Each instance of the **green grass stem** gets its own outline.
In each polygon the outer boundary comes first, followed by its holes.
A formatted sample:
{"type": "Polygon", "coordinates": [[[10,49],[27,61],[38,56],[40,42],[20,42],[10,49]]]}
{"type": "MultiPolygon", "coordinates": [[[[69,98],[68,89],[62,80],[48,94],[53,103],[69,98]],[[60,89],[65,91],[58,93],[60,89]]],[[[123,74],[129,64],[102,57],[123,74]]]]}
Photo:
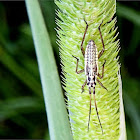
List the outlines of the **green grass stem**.
{"type": "Polygon", "coordinates": [[[35,47],[38,63],[43,91],[46,108],[49,126],[50,136],[51,140],[71,140],[72,138],[70,129],[69,124],[67,113],[63,96],[59,78],[53,52],[52,49],[48,33],[46,29],[44,21],[39,4],[38,0],[26,0],[26,4],[29,18],[31,26],[35,47]]]}

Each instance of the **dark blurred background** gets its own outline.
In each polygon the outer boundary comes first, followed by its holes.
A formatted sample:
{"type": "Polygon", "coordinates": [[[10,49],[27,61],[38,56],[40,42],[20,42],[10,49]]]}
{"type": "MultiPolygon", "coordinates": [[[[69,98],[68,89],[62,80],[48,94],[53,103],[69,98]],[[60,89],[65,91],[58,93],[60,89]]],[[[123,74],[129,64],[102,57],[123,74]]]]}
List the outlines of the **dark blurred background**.
{"type": "MultiPolygon", "coordinates": [[[[49,139],[48,129],[47,124],[47,120],[44,103],[39,74],[35,52],[30,28],[28,18],[24,1],[0,1],[0,139],[16,138],[27,139],[49,139]]],[[[118,22],[117,23],[120,41],[120,45],[121,49],[119,54],[120,58],[121,66],[121,71],[123,86],[123,93],[125,110],[126,120],[126,124],[128,140],[139,140],[140,138],[140,70],[140,12],[140,2],[119,1],[117,4],[117,12],[116,14],[118,22]]],[[[59,71],[60,72],[59,58],[58,45],[54,42],[56,42],[56,31],[53,29],[56,27],[55,22],[55,11],[56,7],[53,1],[44,0],[40,0],[40,3],[53,48],[59,71]]]]}

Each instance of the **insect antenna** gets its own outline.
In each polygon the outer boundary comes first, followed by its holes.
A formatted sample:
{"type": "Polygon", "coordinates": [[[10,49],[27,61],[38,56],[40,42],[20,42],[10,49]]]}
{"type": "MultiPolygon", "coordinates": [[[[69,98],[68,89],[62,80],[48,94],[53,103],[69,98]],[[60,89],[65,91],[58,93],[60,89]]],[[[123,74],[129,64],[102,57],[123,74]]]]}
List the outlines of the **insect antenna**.
{"type": "Polygon", "coordinates": [[[96,102],[95,95],[95,86],[93,89],[93,94],[94,100],[96,111],[100,125],[102,132],[103,135],[103,130],[102,125],[100,120],[98,111],[96,102]]]}
{"type": "Polygon", "coordinates": [[[89,86],[89,91],[90,99],[90,103],[89,114],[88,127],[88,133],[89,131],[89,125],[90,121],[91,109],[91,90],[89,86]]]}

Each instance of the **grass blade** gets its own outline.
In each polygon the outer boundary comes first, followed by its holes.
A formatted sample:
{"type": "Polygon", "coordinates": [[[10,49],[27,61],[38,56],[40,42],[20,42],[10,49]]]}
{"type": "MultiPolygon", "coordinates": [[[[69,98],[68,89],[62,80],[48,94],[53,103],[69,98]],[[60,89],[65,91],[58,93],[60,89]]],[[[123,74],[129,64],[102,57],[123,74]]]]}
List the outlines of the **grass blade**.
{"type": "Polygon", "coordinates": [[[64,101],[61,87],[59,78],[55,61],[51,45],[49,38],[42,15],[38,0],[26,0],[26,4],[29,18],[31,26],[34,41],[35,45],[36,53],[39,67],[42,85],[45,102],[48,120],[49,125],[50,137],[53,140],[60,140],[65,139],[63,140],[68,140],[72,139],[69,125],[68,118],[66,110],[64,101]]]}

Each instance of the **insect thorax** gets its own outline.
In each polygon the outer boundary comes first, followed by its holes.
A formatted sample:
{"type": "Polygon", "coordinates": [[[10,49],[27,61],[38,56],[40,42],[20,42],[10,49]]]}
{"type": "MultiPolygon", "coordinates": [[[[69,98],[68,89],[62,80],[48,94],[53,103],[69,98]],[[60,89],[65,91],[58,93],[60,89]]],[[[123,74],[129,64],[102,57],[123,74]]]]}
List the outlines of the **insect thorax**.
{"type": "Polygon", "coordinates": [[[98,52],[97,47],[94,42],[95,41],[91,40],[88,42],[88,44],[85,51],[85,75],[87,75],[87,85],[90,85],[88,86],[93,87],[96,83],[96,77],[98,73],[98,52]]]}

